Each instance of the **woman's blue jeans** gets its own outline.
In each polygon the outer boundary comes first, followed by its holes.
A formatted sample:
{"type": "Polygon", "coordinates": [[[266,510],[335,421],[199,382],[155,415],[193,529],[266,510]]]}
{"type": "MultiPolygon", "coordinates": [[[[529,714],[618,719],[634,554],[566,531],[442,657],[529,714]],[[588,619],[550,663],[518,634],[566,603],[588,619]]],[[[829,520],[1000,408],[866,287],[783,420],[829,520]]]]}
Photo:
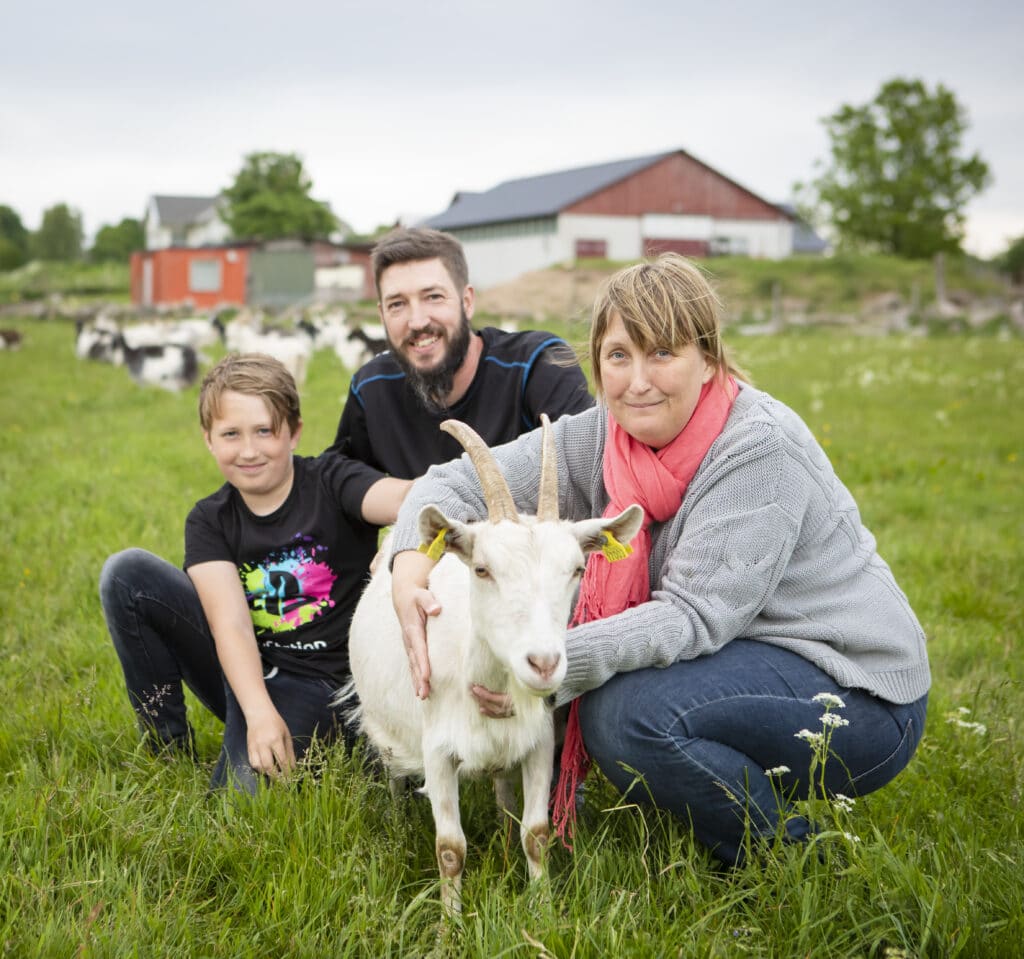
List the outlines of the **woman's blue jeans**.
{"type": "MultiPolygon", "coordinates": [[[[229,783],[246,792],[254,793],[263,778],[248,765],[246,720],[221,671],[214,643],[197,593],[186,572],[142,549],[129,549],[109,557],[101,571],[99,592],[107,625],[123,670],[130,701],[142,732],[157,749],[168,748],[192,753],[192,733],[187,716],[183,685],[187,685],[201,702],[225,724],[222,747],[210,786],[215,789],[229,783]]],[[[332,681],[269,669],[265,678],[268,694],[292,734],[296,758],[303,757],[314,737],[327,743],[343,733],[339,709],[329,702],[338,688],[332,681]]]]}
{"type": "Polygon", "coordinates": [[[776,835],[781,820],[787,840],[802,841],[813,828],[803,817],[795,816],[784,797],[807,798],[812,751],[809,743],[795,736],[803,729],[821,733],[824,707],[811,698],[822,691],[842,698],[845,708],[832,711],[850,724],[833,728],[824,778],[826,792],[854,797],[879,789],[908,764],[924,729],[927,695],[908,705],[891,704],[864,691],[842,688],[818,667],[792,652],[761,642],[735,639],[713,655],[617,675],[580,699],[580,727],[590,755],[613,784],[636,801],[651,802],[691,824],[696,838],[721,860],[732,865],[743,860],[746,829],[753,840],[776,835]],[[765,770],[788,766],[789,773],[769,777],[765,770]]]}

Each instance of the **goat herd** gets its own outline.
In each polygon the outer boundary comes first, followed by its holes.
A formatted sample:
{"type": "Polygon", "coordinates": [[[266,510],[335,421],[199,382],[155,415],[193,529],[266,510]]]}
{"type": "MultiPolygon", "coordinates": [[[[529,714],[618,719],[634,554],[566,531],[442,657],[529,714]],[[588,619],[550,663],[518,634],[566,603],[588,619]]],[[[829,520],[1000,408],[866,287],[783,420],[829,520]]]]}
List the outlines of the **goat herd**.
{"type": "Polygon", "coordinates": [[[178,391],[188,388],[198,380],[200,364],[206,360],[201,350],[221,343],[229,351],[266,353],[277,358],[290,370],[300,388],[304,383],[310,359],[316,350],[332,349],[346,368],[353,371],[388,346],[382,325],[352,325],[343,309],[333,306],[307,310],[287,326],[271,324],[265,314],[250,308],[214,311],[209,315],[170,316],[134,321],[119,318],[113,309],[100,310],[94,317],[76,319],[75,353],[78,358],[126,367],[131,378],[138,384],[178,391]]]}

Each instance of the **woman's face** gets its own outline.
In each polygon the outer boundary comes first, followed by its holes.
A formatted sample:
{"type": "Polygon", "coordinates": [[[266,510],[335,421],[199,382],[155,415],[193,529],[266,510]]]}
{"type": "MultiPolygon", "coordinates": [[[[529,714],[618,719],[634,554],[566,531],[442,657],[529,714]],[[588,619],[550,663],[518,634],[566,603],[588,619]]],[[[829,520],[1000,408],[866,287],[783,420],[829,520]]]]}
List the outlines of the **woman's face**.
{"type": "Polygon", "coordinates": [[[620,315],[613,311],[605,336],[601,342],[598,359],[603,393],[610,412],[621,427],[637,440],[657,450],[670,443],[685,426],[693,414],[703,385],[711,379],[715,371],[696,345],[691,344],[676,353],[668,347],[656,347],[648,351],[638,346],[628,337],[620,315]]]}

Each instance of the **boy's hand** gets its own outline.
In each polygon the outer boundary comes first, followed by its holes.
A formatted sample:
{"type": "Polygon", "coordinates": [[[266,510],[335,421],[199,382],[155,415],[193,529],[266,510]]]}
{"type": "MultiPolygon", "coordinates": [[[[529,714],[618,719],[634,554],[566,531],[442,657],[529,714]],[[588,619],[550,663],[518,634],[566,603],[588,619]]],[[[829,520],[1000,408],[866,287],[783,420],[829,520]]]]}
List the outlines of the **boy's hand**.
{"type": "Polygon", "coordinates": [[[427,645],[426,626],[427,616],[437,616],[441,611],[441,606],[427,587],[427,578],[435,563],[424,555],[412,550],[396,555],[392,569],[392,600],[402,631],[402,635],[408,658],[415,694],[421,699],[428,698],[430,691],[430,665],[427,645]]]}
{"type": "Polygon", "coordinates": [[[247,742],[249,763],[253,769],[274,778],[291,771],[296,763],[292,738],[287,726],[277,710],[271,710],[252,719],[247,716],[247,742]]]}

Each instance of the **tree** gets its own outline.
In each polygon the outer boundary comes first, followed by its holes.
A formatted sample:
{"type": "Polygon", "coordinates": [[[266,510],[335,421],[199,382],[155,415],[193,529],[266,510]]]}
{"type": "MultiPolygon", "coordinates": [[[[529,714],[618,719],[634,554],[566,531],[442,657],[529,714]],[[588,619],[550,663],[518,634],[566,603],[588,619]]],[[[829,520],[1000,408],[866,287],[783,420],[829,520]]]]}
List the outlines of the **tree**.
{"type": "Polygon", "coordinates": [[[222,215],[235,237],[253,239],[300,238],[307,240],[325,237],[337,228],[339,222],[327,204],[309,197],[312,182],[305,172],[302,161],[297,155],[268,152],[257,152],[247,155],[232,185],[223,191],[226,202],[222,215]]]}
{"type": "Polygon", "coordinates": [[[105,225],[98,230],[90,253],[91,259],[98,262],[109,261],[128,262],[131,252],[145,248],[145,231],[141,221],[131,218],[123,218],[118,225],[105,225]]]}
{"type": "Polygon", "coordinates": [[[28,258],[29,236],[28,230],[24,226],[18,213],[12,208],[6,205],[0,205],[0,271],[11,270],[25,263],[28,258]]]}
{"type": "Polygon", "coordinates": [[[872,102],[859,106],[845,105],[823,120],[831,140],[831,162],[809,188],[844,246],[877,250],[909,258],[927,258],[938,252],[959,252],[967,203],[990,182],[989,168],[977,153],[961,156],[962,138],[967,126],[966,112],[952,93],[940,83],[931,93],[921,80],[896,78],[884,84],[872,102]]]}
{"type": "Polygon", "coordinates": [[[996,259],[1000,270],[1008,275],[1015,284],[1024,284],[1024,235],[1011,242],[1007,249],[996,259]]]}
{"type": "Polygon", "coordinates": [[[65,261],[77,260],[81,257],[83,238],[81,215],[63,202],[44,211],[40,228],[31,235],[30,248],[33,256],[42,260],[65,261]]]}

